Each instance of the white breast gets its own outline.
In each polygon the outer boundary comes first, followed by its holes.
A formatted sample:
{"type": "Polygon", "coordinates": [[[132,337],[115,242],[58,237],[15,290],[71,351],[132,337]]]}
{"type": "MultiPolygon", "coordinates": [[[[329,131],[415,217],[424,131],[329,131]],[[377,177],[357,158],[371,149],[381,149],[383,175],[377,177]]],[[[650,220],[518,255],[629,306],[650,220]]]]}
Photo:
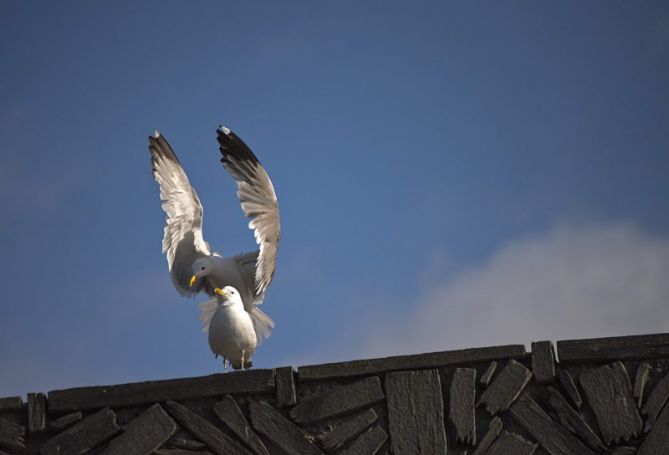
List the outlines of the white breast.
{"type": "Polygon", "coordinates": [[[233,364],[240,363],[244,352],[244,362],[250,360],[256,348],[257,342],[256,335],[250,315],[245,311],[241,305],[220,305],[216,311],[210,323],[208,334],[210,347],[213,352],[233,362],[233,364]]]}

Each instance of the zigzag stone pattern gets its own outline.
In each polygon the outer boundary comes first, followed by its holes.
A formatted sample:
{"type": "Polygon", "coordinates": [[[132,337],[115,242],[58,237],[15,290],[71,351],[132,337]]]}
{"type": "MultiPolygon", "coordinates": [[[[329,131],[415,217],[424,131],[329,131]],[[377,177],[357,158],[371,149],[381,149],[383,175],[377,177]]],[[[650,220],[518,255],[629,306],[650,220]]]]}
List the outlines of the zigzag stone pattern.
{"type": "Polygon", "coordinates": [[[547,455],[669,455],[669,334],[577,340],[533,342],[530,354],[522,344],[451,351],[292,368],[262,369],[200,377],[72,389],[28,394],[26,402],[20,397],[0,398],[0,455],[20,454],[59,455],[171,455],[366,454],[547,455]]]}

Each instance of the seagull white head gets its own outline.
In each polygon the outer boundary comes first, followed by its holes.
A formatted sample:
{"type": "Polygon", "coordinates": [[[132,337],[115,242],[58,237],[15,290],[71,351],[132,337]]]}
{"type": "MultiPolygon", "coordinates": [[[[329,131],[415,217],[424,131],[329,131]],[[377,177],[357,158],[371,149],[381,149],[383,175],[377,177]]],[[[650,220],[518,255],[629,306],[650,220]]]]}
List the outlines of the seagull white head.
{"type": "Polygon", "coordinates": [[[206,257],[204,258],[200,258],[193,262],[192,267],[192,275],[189,282],[189,286],[192,288],[195,285],[196,281],[206,276],[211,272],[212,268],[211,261],[206,257]]]}
{"type": "Polygon", "coordinates": [[[235,287],[231,286],[227,286],[222,289],[216,288],[214,292],[222,297],[225,302],[229,302],[234,305],[244,306],[243,305],[240,294],[235,287]]]}

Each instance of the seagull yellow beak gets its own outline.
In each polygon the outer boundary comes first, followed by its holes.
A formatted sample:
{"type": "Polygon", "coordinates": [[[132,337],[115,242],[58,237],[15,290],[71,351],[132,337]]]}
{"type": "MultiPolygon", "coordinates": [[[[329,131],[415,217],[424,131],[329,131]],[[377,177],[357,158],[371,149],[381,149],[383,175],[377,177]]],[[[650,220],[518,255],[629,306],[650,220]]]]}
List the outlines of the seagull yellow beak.
{"type": "Polygon", "coordinates": [[[215,288],[213,292],[219,295],[224,296],[226,295],[225,291],[219,288],[215,288]]]}
{"type": "Polygon", "coordinates": [[[193,274],[189,282],[189,287],[191,287],[192,288],[197,280],[197,276],[193,274]]]}

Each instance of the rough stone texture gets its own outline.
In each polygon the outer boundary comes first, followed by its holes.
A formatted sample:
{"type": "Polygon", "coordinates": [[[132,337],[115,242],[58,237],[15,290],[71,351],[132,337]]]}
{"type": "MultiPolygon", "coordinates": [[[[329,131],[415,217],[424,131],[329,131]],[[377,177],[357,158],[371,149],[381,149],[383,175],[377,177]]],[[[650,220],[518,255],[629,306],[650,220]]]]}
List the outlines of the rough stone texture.
{"type": "Polygon", "coordinates": [[[0,413],[16,411],[22,411],[23,403],[21,397],[16,396],[14,397],[10,397],[0,398],[0,413]]]}
{"type": "Polygon", "coordinates": [[[669,334],[656,334],[652,335],[627,336],[591,339],[557,341],[558,356],[561,363],[578,362],[597,362],[621,360],[642,360],[669,357],[669,334]]]}
{"type": "Polygon", "coordinates": [[[21,450],[25,448],[25,428],[22,426],[13,422],[0,418],[0,447],[4,447],[16,450],[21,450]]]}
{"type": "Polygon", "coordinates": [[[89,416],[80,422],[49,440],[42,448],[40,452],[43,455],[59,455],[80,454],[89,450],[110,438],[120,431],[116,421],[116,415],[110,408],[105,408],[89,416]]]}
{"type": "Polygon", "coordinates": [[[548,342],[534,343],[531,357],[520,347],[484,348],[349,362],[302,368],[297,375],[290,367],[268,370],[255,370],[202,377],[53,391],[48,396],[33,393],[25,404],[19,397],[0,398],[0,454],[52,455],[70,453],[95,455],[149,453],[160,455],[280,454],[355,453],[447,453],[476,455],[533,452],[538,455],[646,454],[669,455],[669,356],[659,358],[669,334],[557,343],[567,358],[556,363],[548,342]],[[621,353],[622,362],[611,353],[621,353]],[[446,405],[449,419],[444,422],[446,405]],[[639,431],[642,421],[646,431],[639,431]]]}
{"type": "Polygon", "coordinates": [[[488,412],[494,415],[500,411],[506,410],[511,404],[520,394],[531,378],[532,374],[528,369],[518,362],[514,360],[510,360],[488,388],[481,394],[478,405],[483,404],[488,412]]]}
{"type": "Polygon", "coordinates": [[[319,449],[308,440],[302,430],[296,426],[267,403],[259,402],[251,402],[249,408],[251,422],[254,428],[273,442],[289,455],[318,455],[323,453],[319,449]]]}
{"type": "Polygon", "coordinates": [[[619,447],[612,451],[611,455],[633,455],[637,453],[637,449],[634,447],[626,446],[622,446],[624,447],[619,447]]]}
{"type": "Polygon", "coordinates": [[[364,412],[355,416],[354,418],[347,420],[337,426],[327,433],[319,437],[322,446],[326,451],[331,452],[339,449],[347,442],[364,430],[377,420],[378,416],[373,409],[369,409],[364,412]]]}
{"type": "Polygon", "coordinates": [[[213,406],[214,411],[221,421],[226,424],[229,429],[257,455],[269,455],[269,452],[261,440],[253,430],[234,399],[229,395],[213,406]]]}
{"type": "Polygon", "coordinates": [[[387,439],[388,435],[381,426],[377,425],[360,435],[349,447],[342,451],[339,455],[375,455],[387,439]]]}
{"type": "Polygon", "coordinates": [[[567,401],[558,391],[551,387],[548,387],[550,398],[549,403],[558,415],[561,423],[567,428],[579,436],[590,447],[596,451],[602,451],[607,449],[600,439],[583,417],[576,410],[571,407],[567,401]]]}
{"type": "Polygon", "coordinates": [[[136,418],[123,428],[123,432],[109,443],[106,449],[102,453],[102,455],[150,455],[171,437],[176,430],[177,426],[173,419],[165,412],[159,404],[155,404],[136,418]]]}
{"type": "Polygon", "coordinates": [[[191,398],[212,396],[228,394],[274,392],[274,370],[250,370],[249,371],[218,374],[203,377],[178,379],[163,381],[150,381],[110,386],[89,387],[51,391],[48,395],[50,412],[58,412],[96,409],[104,407],[119,407],[170,400],[185,400],[191,398]]]}
{"type": "Polygon", "coordinates": [[[206,448],[206,444],[191,439],[187,439],[182,437],[173,437],[168,443],[168,447],[175,448],[196,451],[206,448]]]}
{"type": "Polygon", "coordinates": [[[532,372],[536,381],[540,384],[554,382],[556,373],[554,352],[552,343],[549,341],[541,341],[531,343],[531,359],[532,372]]]}
{"type": "Polygon", "coordinates": [[[350,384],[341,386],[329,391],[317,394],[304,399],[290,411],[291,418],[298,423],[309,423],[340,415],[366,407],[384,399],[380,381],[378,377],[374,376],[350,384]]]}
{"type": "Polygon", "coordinates": [[[576,408],[580,409],[582,405],[582,399],[577,387],[571,374],[568,370],[561,370],[558,374],[558,379],[560,384],[569,397],[576,408]]]}
{"type": "Polygon", "coordinates": [[[42,393],[27,393],[28,404],[27,408],[28,412],[28,432],[43,432],[46,428],[46,396],[42,393]]]}
{"type": "Polygon", "coordinates": [[[251,455],[251,452],[243,447],[204,418],[194,413],[184,406],[172,401],[167,401],[166,406],[168,411],[177,422],[203,442],[217,455],[225,455],[229,454],[242,455],[251,455]]]}
{"type": "Polygon", "coordinates": [[[205,451],[195,451],[180,449],[160,449],[155,451],[155,455],[213,455],[209,452],[205,451]]]}
{"type": "Polygon", "coordinates": [[[387,373],[385,382],[391,446],[394,453],[399,454],[421,453],[438,454],[447,454],[447,443],[444,422],[443,402],[440,377],[437,370],[413,371],[387,373]]]}
{"type": "Polygon", "coordinates": [[[532,455],[537,448],[537,444],[527,441],[518,435],[511,433],[505,432],[497,438],[492,445],[486,455],[532,455]]]}
{"type": "Polygon", "coordinates": [[[450,407],[449,418],[455,427],[457,440],[473,446],[476,444],[475,400],[476,390],[476,369],[467,369],[459,368],[456,369],[451,382],[449,398],[450,407]]]}
{"type": "Polygon", "coordinates": [[[491,361],[489,365],[484,373],[481,377],[480,381],[481,385],[485,386],[486,387],[488,386],[494,374],[497,367],[497,361],[491,361]]]}
{"type": "Polygon", "coordinates": [[[646,363],[641,363],[637,369],[634,385],[634,397],[637,401],[637,407],[641,408],[643,401],[644,394],[645,388],[649,375],[651,369],[650,364],[646,363]]]}
{"type": "Polygon", "coordinates": [[[488,449],[501,432],[503,427],[503,421],[498,417],[494,417],[491,421],[489,425],[488,429],[486,433],[476,448],[472,455],[483,455],[488,449]]]}
{"type": "Polygon", "coordinates": [[[604,443],[609,444],[623,439],[628,440],[638,434],[642,427],[642,422],[632,395],[632,386],[626,370],[622,362],[616,362],[597,368],[587,369],[582,372],[579,378],[587,399],[597,418],[598,425],[603,437],[604,443]]]}
{"type": "Polygon", "coordinates": [[[63,416],[50,422],[48,425],[48,429],[55,431],[61,431],[69,427],[75,423],[83,419],[83,415],[82,412],[75,412],[63,416]]]}
{"type": "Polygon", "coordinates": [[[549,415],[528,395],[523,395],[510,408],[510,413],[516,421],[524,427],[536,441],[552,455],[595,455],[591,450],[562,426],[551,419],[549,415]]]}
{"type": "Polygon", "coordinates": [[[641,409],[641,413],[647,417],[646,423],[644,428],[646,432],[650,430],[655,423],[656,420],[669,397],[669,374],[667,374],[656,385],[649,396],[645,404],[641,409]]]}
{"type": "Polygon", "coordinates": [[[283,367],[276,370],[275,380],[276,386],[276,407],[282,407],[293,406],[297,403],[295,383],[295,374],[292,367],[283,367]]]}
{"type": "Polygon", "coordinates": [[[665,406],[661,412],[655,424],[639,447],[637,455],[669,455],[669,407],[665,406]]]}
{"type": "Polygon", "coordinates": [[[500,360],[514,358],[518,359],[525,358],[527,354],[524,345],[510,345],[503,346],[468,349],[413,355],[399,356],[377,359],[361,360],[302,367],[298,368],[299,381],[377,374],[391,371],[417,369],[426,369],[469,364],[493,360],[500,360]]]}

